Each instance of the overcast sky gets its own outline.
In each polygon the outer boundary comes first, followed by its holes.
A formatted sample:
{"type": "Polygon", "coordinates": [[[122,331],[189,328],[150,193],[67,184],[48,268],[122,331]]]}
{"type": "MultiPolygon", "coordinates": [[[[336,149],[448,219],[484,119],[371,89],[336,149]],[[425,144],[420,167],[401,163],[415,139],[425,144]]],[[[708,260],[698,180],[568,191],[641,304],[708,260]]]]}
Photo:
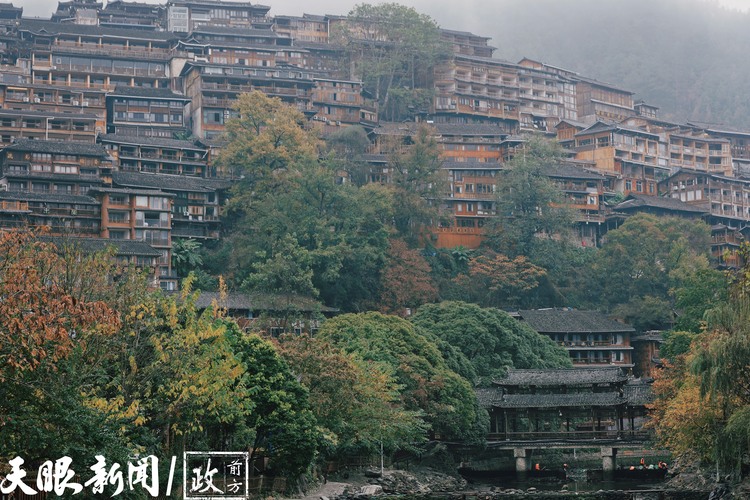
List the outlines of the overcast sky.
{"type": "MultiPolygon", "coordinates": [[[[451,29],[471,31],[486,35],[488,33],[481,33],[475,27],[479,16],[489,5],[496,8],[501,6],[503,0],[462,0],[458,2],[454,0],[394,0],[401,4],[414,7],[418,11],[429,15],[435,19],[440,26],[451,29]]],[[[260,0],[255,3],[271,5],[271,15],[299,15],[305,12],[316,14],[346,14],[356,3],[382,3],[377,0],[301,0],[260,0]]],[[[24,16],[49,18],[51,14],[56,8],[58,0],[9,0],[16,6],[24,7],[24,16]]],[[[731,8],[747,12],[750,7],[750,0],[706,0],[731,8]]],[[[139,0],[151,3],[163,3],[166,1],[152,0],[139,0]]],[[[480,27],[486,23],[479,23],[480,27]]]]}

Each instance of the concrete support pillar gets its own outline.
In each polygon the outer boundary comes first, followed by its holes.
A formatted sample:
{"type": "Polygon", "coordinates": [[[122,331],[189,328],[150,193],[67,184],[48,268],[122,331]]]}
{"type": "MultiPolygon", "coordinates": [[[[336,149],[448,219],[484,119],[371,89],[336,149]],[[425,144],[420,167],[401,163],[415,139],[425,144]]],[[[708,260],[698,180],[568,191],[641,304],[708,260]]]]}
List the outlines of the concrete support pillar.
{"type": "Polygon", "coordinates": [[[521,476],[525,476],[528,470],[529,470],[527,460],[527,450],[522,448],[517,448],[513,450],[516,463],[516,469],[517,475],[521,476]]]}
{"type": "Polygon", "coordinates": [[[601,447],[602,467],[604,475],[604,479],[611,479],[613,475],[614,471],[616,467],[616,461],[617,449],[609,447],[601,447]]]}

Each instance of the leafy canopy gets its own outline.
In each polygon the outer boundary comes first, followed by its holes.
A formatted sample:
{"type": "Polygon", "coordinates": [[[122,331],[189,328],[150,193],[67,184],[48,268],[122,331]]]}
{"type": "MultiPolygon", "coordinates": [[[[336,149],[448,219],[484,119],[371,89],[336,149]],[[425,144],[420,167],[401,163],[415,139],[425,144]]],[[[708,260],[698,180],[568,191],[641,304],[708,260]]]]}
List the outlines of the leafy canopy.
{"type": "Polygon", "coordinates": [[[462,302],[442,302],[438,304],[427,304],[418,309],[412,320],[416,326],[455,347],[468,358],[478,377],[474,381],[477,385],[490,386],[493,380],[504,376],[508,368],[559,368],[572,366],[568,353],[545,336],[539,334],[526,325],[497,309],[480,307],[476,305],[462,302]]]}

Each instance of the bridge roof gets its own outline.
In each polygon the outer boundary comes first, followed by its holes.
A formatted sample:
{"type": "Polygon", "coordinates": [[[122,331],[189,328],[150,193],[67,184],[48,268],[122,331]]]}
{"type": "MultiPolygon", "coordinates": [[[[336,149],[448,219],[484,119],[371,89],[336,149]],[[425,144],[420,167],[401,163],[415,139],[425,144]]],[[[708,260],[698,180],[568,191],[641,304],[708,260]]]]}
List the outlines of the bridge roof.
{"type": "Polygon", "coordinates": [[[624,387],[624,394],[626,398],[631,406],[641,406],[652,403],[654,399],[654,395],[650,385],[646,383],[634,383],[628,384],[624,387]]]}
{"type": "Polygon", "coordinates": [[[510,409],[521,408],[551,408],[574,407],[610,407],[624,405],[628,403],[627,399],[616,392],[607,392],[605,393],[582,393],[560,394],[520,394],[514,395],[510,394],[506,395],[499,401],[495,401],[492,405],[498,408],[506,408],[510,409]]]}

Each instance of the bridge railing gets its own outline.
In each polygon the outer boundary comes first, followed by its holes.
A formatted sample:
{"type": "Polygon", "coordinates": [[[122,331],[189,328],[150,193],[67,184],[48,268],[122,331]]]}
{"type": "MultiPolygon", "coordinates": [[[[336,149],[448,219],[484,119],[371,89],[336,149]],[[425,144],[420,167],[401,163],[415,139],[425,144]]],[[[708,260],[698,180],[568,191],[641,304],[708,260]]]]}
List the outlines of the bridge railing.
{"type": "Polygon", "coordinates": [[[534,441],[545,440],[549,441],[560,440],[572,441],[579,440],[595,440],[599,439],[616,440],[626,440],[644,441],[650,439],[652,435],[650,432],[641,430],[627,430],[623,431],[611,430],[598,430],[596,431],[587,430],[583,431],[573,431],[565,432],[555,431],[523,432],[489,433],[486,440],[495,441],[505,440],[512,441],[534,441]]]}

